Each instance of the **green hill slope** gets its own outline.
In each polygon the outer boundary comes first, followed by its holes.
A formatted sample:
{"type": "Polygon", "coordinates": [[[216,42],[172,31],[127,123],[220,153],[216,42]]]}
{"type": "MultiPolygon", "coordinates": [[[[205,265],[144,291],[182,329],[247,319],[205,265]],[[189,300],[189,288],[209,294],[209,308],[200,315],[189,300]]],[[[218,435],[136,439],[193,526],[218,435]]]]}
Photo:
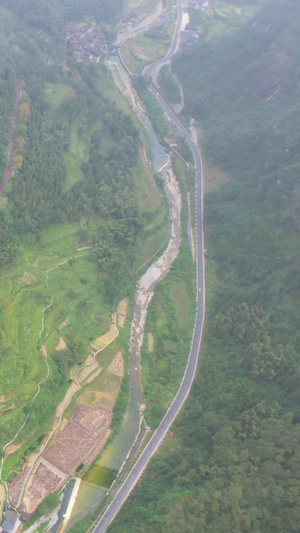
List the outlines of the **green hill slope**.
{"type": "MultiPolygon", "coordinates": [[[[208,306],[200,369],[188,403],[167,442],[127,504],[109,531],[116,532],[262,532],[290,532],[299,530],[299,503],[300,490],[299,467],[300,419],[299,400],[300,350],[300,283],[299,268],[300,246],[299,230],[300,224],[300,136],[299,127],[300,7],[297,2],[276,0],[264,6],[237,29],[228,18],[227,30],[208,39],[204,31],[197,46],[185,49],[176,59],[174,68],[184,87],[187,113],[195,118],[204,130],[204,154],[209,161],[230,173],[233,179],[219,190],[207,194],[205,204],[206,245],[208,250],[206,258],[208,306]]],[[[244,7],[246,2],[234,3],[244,7]]]]}

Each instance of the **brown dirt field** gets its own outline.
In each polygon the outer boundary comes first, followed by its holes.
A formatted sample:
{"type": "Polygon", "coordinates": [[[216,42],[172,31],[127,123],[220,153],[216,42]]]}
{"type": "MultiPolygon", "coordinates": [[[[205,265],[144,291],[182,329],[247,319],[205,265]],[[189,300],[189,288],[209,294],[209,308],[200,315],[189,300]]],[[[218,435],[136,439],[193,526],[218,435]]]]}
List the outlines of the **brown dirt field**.
{"type": "Polygon", "coordinates": [[[154,348],[154,338],[152,333],[148,333],[148,348],[149,352],[153,352],[154,348]]]}
{"type": "Polygon", "coordinates": [[[26,478],[28,472],[30,468],[27,464],[23,471],[14,481],[10,487],[9,492],[11,502],[15,507],[18,503],[18,501],[23,488],[23,484],[26,478]]]}
{"type": "Polygon", "coordinates": [[[97,440],[95,445],[85,457],[83,461],[84,464],[89,464],[93,462],[106,443],[110,434],[111,434],[111,430],[107,429],[103,435],[98,439],[97,440]]]}
{"type": "Polygon", "coordinates": [[[80,370],[77,376],[77,379],[79,383],[82,383],[90,374],[95,372],[96,369],[98,369],[99,365],[97,362],[94,362],[94,363],[88,366],[85,366],[84,368],[80,370]]]}
{"type": "Polygon", "coordinates": [[[124,377],[124,364],[123,355],[121,351],[119,350],[115,355],[113,359],[109,365],[108,364],[107,370],[111,373],[121,377],[124,377]]]}
{"type": "Polygon", "coordinates": [[[70,421],[67,425],[65,429],[58,435],[58,441],[69,449],[68,453],[71,455],[70,450],[74,454],[83,457],[89,450],[93,446],[94,442],[94,437],[87,432],[72,421],[70,421]]]}
{"type": "Polygon", "coordinates": [[[7,447],[5,451],[4,459],[5,461],[7,457],[12,454],[16,451],[21,447],[21,444],[14,444],[12,443],[7,447]]]}
{"type": "Polygon", "coordinates": [[[3,395],[1,396],[0,397],[0,403],[6,402],[7,400],[7,398],[3,395]]]}
{"type": "Polygon", "coordinates": [[[41,346],[43,356],[48,357],[48,355],[46,345],[43,344],[42,347],[41,346]]]}
{"type": "Polygon", "coordinates": [[[70,474],[81,462],[88,464],[93,457],[97,455],[106,441],[108,429],[112,419],[112,413],[106,409],[102,408],[94,408],[88,407],[79,403],[71,419],[67,424],[63,431],[59,432],[54,442],[44,452],[43,457],[51,464],[60,471],[70,474]]]}
{"type": "Polygon", "coordinates": [[[79,404],[72,418],[72,421],[87,431],[97,439],[103,433],[103,429],[109,426],[111,422],[112,418],[112,414],[105,409],[98,409],[88,408],[80,404],[79,404]]]}
{"type": "Polygon", "coordinates": [[[60,339],[60,340],[56,347],[56,349],[57,351],[64,350],[67,346],[65,342],[61,336],[60,339]]]}
{"type": "Polygon", "coordinates": [[[95,355],[89,354],[85,361],[86,366],[87,365],[91,365],[94,361],[95,357],[93,356],[95,355]]]}
{"type": "Polygon", "coordinates": [[[67,476],[61,472],[59,476],[57,470],[55,474],[50,467],[42,462],[42,459],[40,459],[36,470],[29,486],[27,489],[26,497],[24,499],[23,504],[26,512],[32,513],[48,494],[53,492],[57,490],[64,482],[67,476]]]}
{"type": "Polygon", "coordinates": [[[127,307],[128,305],[126,301],[125,300],[121,300],[119,303],[117,312],[118,314],[118,325],[123,328],[124,326],[127,314],[127,307]]]}
{"type": "Polygon", "coordinates": [[[69,475],[80,463],[80,456],[70,452],[69,448],[68,448],[58,441],[57,441],[49,447],[44,454],[44,458],[50,463],[63,472],[69,475]]]}
{"type": "Polygon", "coordinates": [[[61,330],[68,325],[69,321],[69,317],[67,317],[58,327],[59,330],[61,330]]]}
{"type": "MultiPolygon", "coordinates": [[[[80,463],[88,464],[94,461],[106,442],[110,434],[109,428],[112,418],[112,412],[105,408],[93,408],[79,403],[71,419],[67,422],[63,430],[59,431],[54,441],[48,446],[43,454],[39,459],[30,478],[23,503],[26,512],[32,513],[48,494],[57,490],[61,487],[66,479],[80,463]]],[[[11,488],[11,498],[17,505],[29,468],[28,463],[23,473],[16,479],[11,488]]],[[[61,404],[57,409],[62,409],[61,404]]],[[[68,392],[70,394],[71,386],[68,392]]]]}
{"type": "Polygon", "coordinates": [[[46,460],[60,470],[69,474],[82,462],[89,464],[91,455],[96,457],[102,446],[102,442],[110,425],[112,418],[112,414],[109,410],[102,408],[92,408],[79,403],[71,419],[63,430],[58,433],[54,442],[46,450],[43,455],[46,460]]]}
{"type": "Polygon", "coordinates": [[[35,462],[37,458],[37,453],[34,452],[28,457],[26,465],[24,467],[23,471],[17,477],[14,481],[9,489],[10,498],[13,504],[13,505],[17,506],[18,502],[18,500],[23,490],[23,486],[24,484],[27,479],[27,475],[28,473],[31,469],[35,462]]]}
{"type": "Polygon", "coordinates": [[[65,477],[63,472],[48,461],[43,457],[42,456],[39,460],[38,464],[42,464],[55,475],[61,478],[63,478],[65,477]]]}

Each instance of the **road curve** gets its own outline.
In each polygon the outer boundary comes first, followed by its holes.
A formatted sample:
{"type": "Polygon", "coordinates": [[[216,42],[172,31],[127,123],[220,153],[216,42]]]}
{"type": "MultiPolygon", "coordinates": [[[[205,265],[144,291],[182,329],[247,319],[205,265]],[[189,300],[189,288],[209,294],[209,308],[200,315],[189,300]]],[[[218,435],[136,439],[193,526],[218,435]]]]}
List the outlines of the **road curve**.
{"type": "MultiPolygon", "coordinates": [[[[204,255],[203,214],[203,175],[201,154],[192,137],[166,102],[159,94],[154,86],[150,84],[150,88],[168,119],[175,123],[181,135],[185,137],[189,144],[194,156],[196,176],[196,219],[197,241],[196,251],[197,291],[197,310],[191,347],[187,366],[179,389],[172,403],[160,424],[141,454],[113,500],[102,516],[93,530],[96,533],[104,533],[112,522],[136,485],[150,460],[162,443],[170,427],[176,418],[189,394],[196,373],[204,323],[205,307],[204,255]]],[[[146,68],[144,74],[149,80],[152,70],[169,59],[175,52],[179,36],[182,13],[182,0],[178,0],[178,17],[175,31],[176,39],[173,37],[170,49],[167,55],[146,68]]]]}
{"type": "Polygon", "coordinates": [[[177,0],[177,17],[176,26],[172,38],[171,44],[169,49],[166,55],[162,58],[145,67],[143,71],[143,75],[146,80],[150,78],[153,70],[167,61],[170,60],[177,50],[178,46],[180,32],[183,12],[182,4],[182,0],[177,0]]]}

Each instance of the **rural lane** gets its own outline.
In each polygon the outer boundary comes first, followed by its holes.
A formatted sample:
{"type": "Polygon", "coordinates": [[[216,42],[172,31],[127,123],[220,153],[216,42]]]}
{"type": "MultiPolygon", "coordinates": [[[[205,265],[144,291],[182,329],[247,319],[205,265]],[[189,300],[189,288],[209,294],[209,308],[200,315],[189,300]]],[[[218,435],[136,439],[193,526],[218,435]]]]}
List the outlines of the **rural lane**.
{"type": "MultiPolygon", "coordinates": [[[[160,424],[139,457],[134,466],[111,503],[99,520],[93,531],[97,533],[104,533],[112,522],[136,485],[150,460],[162,443],[170,427],[176,418],[189,394],[196,373],[204,323],[205,307],[204,254],[203,217],[203,172],[201,155],[197,145],[188,131],[181,122],[164,99],[160,96],[155,86],[149,85],[151,89],[168,120],[176,125],[180,135],[184,136],[189,144],[194,156],[196,176],[196,219],[197,241],[196,251],[197,293],[197,310],[191,347],[187,366],[179,389],[172,403],[160,424]]],[[[178,0],[177,4],[178,10],[178,17],[175,31],[169,51],[164,58],[145,68],[144,75],[149,81],[153,70],[171,58],[177,49],[182,15],[182,0],[178,0]]]]}

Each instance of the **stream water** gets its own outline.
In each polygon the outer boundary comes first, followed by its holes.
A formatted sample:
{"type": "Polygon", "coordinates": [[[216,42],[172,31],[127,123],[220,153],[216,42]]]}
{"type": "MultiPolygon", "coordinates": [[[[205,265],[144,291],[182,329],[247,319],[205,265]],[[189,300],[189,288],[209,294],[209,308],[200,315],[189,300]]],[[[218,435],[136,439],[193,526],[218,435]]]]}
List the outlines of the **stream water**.
{"type": "MultiPolygon", "coordinates": [[[[181,240],[181,198],[177,182],[171,170],[166,167],[168,156],[161,146],[148,118],[144,116],[143,119],[152,149],[154,170],[158,171],[164,166],[163,172],[165,183],[165,190],[169,201],[170,217],[170,237],[168,245],[161,257],[152,264],[138,282],[134,308],[134,314],[131,326],[129,360],[130,397],[128,408],[121,427],[111,444],[106,448],[101,457],[82,480],[69,523],[64,531],[68,531],[78,522],[83,519],[102,502],[121,468],[126,468],[128,457],[138,436],[144,434],[145,426],[142,415],[144,404],[144,394],[142,389],[140,355],[144,334],[144,327],[149,303],[153,296],[155,284],[166,275],[178,253],[181,240]]],[[[52,533],[58,532],[63,519],[61,513],[59,522],[51,529],[52,533]]],[[[66,506],[70,498],[70,494],[68,490],[62,499],[62,506],[66,506]]]]}
{"type": "Polygon", "coordinates": [[[131,86],[131,80],[128,74],[118,56],[110,56],[109,62],[117,65],[119,70],[119,74],[123,77],[123,82],[126,86],[128,92],[128,96],[131,98],[133,106],[137,114],[144,125],[146,129],[147,134],[150,144],[152,155],[152,160],[155,172],[159,172],[162,168],[168,161],[168,154],[164,150],[161,145],[151,123],[138,99],[136,94],[133,90],[131,86]]]}
{"type": "MultiPolygon", "coordinates": [[[[170,224],[170,238],[166,249],[160,257],[151,265],[138,282],[131,326],[128,368],[130,384],[130,395],[129,404],[121,427],[111,444],[106,448],[101,457],[82,480],[71,516],[66,528],[59,529],[63,520],[62,515],[55,527],[51,529],[52,533],[62,530],[67,533],[76,523],[85,518],[94,509],[99,506],[106,496],[118,474],[130,466],[130,460],[139,441],[144,435],[146,428],[143,416],[144,404],[144,393],[142,388],[141,371],[141,348],[143,344],[145,324],[148,306],[154,294],[155,285],[166,276],[179,252],[181,240],[181,197],[177,180],[168,164],[168,156],[162,147],[147,116],[141,111],[140,117],[145,126],[151,147],[153,165],[156,172],[162,171],[165,184],[165,191],[169,202],[170,224]]],[[[66,507],[70,498],[70,494],[68,490],[62,499],[62,507],[66,507]]]]}
{"type": "Polygon", "coordinates": [[[152,159],[155,172],[159,172],[163,166],[168,162],[168,156],[164,150],[159,142],[157,137],[154,131],[151,123],[146,116],[141,116],[142,120],[146,128],[147,134],[150,141],[152,154],[152,159]]]}

